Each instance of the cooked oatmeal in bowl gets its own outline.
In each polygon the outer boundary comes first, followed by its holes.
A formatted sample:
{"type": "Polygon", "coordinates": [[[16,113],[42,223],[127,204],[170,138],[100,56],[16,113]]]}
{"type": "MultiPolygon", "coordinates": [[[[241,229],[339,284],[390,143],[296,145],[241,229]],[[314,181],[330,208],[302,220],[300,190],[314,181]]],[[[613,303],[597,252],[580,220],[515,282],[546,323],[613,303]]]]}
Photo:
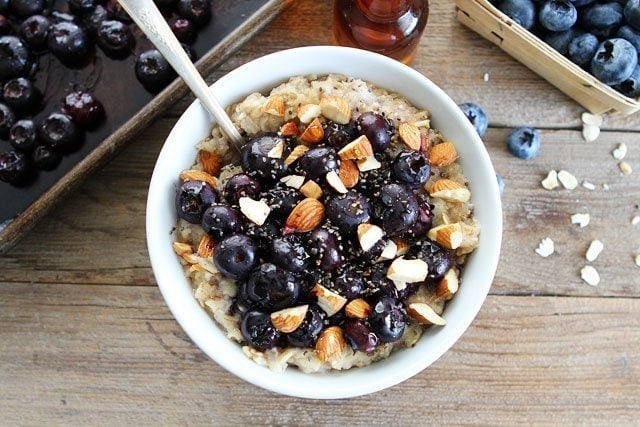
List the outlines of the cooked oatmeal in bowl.
{"type": "MultiPolygon", "coordinates": [[[[405,86],[424,85],[424,77],[383,57],[342,48],[307,48],[282,52],[273,56],[309,54],[354,55],[367,62],[409,75],[405,82],[385,84],[387,77],[364,65],[350,73],[309,65],[298,65],[299,71],[243,90],[235,86],[227,111],[247,142],[239,153],[229,145],[217,126],[204,131],[198,117],[198,138],[185,138],[189,124],[178,123],[167,141],[175,156],[169,159],[164,147],[153,175],[149,198],[147,230],[151,260],[163,295],[181,325],[203,350],[227,369],[255,384],[287,394],[308,397],[343,397],[367,393],[397,383],[427,366],[453,344],[475,315],[488,291],[499,251],[500,222],[494,206],[487,207],[487,198],[498,206],[496,180],[481,183],[492,170],[483,147],[462,114],[451,111],[455,104],[437,91],[417,103],[405,86]],[[172,221],[168,241],[173,259],[162,249],[163,262],[154,253],[159,242],[151,228],[156,229],[153,198],[161,188],[171,194],[161,196],[164,210],[169,196],[172,221]],[[180,282],[179,298],[159,270],[168,271],[166,262],[171,262],[171,276],[180,282]],[[187,290],[190,294],[189,311],[199,307],[197,313],[184,310],[187,290]],[[303,374],[312,391],[297,382],[303,374]],[[460,121],[456,127],[448,123],[449,115],[460,121]],[[176,136],[188,147],[177,148],[176,136]],[[182,279],[176,277],[175,264],[179,266],[182,279]],[[155,183],[161,173],[162,187],[155,183]],[[350,387],[335,388],[340,382],[350,387]]],[[[248,74],[251,63],[217,82],[222,86],[235,73],[248,74]]]]}

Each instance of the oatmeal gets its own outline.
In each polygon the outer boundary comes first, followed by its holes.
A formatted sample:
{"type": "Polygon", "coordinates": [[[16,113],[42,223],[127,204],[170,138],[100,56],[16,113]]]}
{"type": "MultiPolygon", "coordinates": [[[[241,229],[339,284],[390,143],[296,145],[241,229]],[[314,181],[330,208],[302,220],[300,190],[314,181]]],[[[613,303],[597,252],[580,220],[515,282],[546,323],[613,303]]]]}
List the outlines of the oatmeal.
{"type": "Polygon", "coordinates": [[[214,128],[210,137],[196,144],[200,154],[191,168],[181,173],[176,198],[178,218],[174,248],[194,289],[195,297],[231,339],[239,343],[249,358],[276,371],[293,365],[304,372],[319,372],[364,366],[389,356],[395,350],[414,345],[427,327],[447,327],[442,315],[447,303],[464,283],[462,272],[466,256],[477,247],[479,227],[472,215],[471,194],[459,163],[455,145],[430,126],[429,112],[415,108],[402,97],[357,79],[333,75],[294,77],[266,94],[255,93],[226,110],[247,141],[240,154],[230,147],[218,128],[214,128]]]}

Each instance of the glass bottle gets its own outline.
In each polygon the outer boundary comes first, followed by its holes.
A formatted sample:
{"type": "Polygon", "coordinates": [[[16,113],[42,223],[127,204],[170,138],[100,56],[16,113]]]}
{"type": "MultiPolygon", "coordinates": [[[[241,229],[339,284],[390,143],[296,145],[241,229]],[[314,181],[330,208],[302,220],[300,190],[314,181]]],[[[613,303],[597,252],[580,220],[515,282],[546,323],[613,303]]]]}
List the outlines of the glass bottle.
{"type": "Polygon", "coordinates": [[[415,55],[416,49],[427,22],[428,16],[428,0],[335,0],[333,15],[333,30],[335,43],[339,45],[361,48],[383,54],[396,59],[406,64],[410,63],[415,55]]]}

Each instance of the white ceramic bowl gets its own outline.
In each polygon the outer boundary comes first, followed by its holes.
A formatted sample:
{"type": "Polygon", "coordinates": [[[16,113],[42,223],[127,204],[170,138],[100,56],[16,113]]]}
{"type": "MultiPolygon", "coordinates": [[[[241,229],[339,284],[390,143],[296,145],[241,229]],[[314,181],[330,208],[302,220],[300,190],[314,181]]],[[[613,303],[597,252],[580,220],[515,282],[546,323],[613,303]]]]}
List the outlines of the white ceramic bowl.
{"type": "Polygon", "coordinates": [[[159,155],[150,184],[147,208],[146,229],[150,259],[158,285],[170,310],[191,339],[213,360],[230,372],[247,381],[263,388],[287,395],[323,399],[352,397],[374,392],[395,385],[422,371],[448,350],[468,327],[481,307],[493,280],[499,257],[502,228],[501,204],[495,173],[484,145],[455,103],[440,89],[420,73],[398,62],[376,54],[348,48],[323,46],[292,49],[261,57],[234,70],[217,81],[212,87],[222,105],[238,102],[254,91],[266,92],[294,75],[338,73],[361,78],[386,89],[400,93],[415,105],[429,110],[432,115],[432,125],[456,145],[465,174],[470,184],[475,215],[481,226],[479,246],[469,258],[463,274],[462,287],[445,309],[446,327],[430,328],[413,348],[397,351],[389,358],[366,367],[325,374],[306,374],[291,368],[280,374],[258,365],[244,355],[239,345],[228,339],[196,300],[171,245],[175,237],[170,233],[175,224],[174,195],[179,173],[193,164],[197,154],[195,143],[207,135],[212,125],[210,117],[197,101],[188,108],[172,130],[159,155]]]}

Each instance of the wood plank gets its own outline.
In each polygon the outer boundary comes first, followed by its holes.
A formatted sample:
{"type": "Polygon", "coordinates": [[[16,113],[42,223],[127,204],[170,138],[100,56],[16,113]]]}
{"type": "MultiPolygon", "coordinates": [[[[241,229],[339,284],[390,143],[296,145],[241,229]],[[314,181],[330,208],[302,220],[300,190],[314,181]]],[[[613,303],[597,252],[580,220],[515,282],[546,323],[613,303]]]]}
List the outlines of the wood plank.
{"type": "Polygon", "coordinates": [[[516,423],[555,424],[587,419],[591,423],[632,423],[631,414],[640,407],[639,380],[640,317],[628,315],[640,311],[640,299],[564,298],[543,297],[535,298],[491,296],[477,319],[453,349],[428,369],[397,387],[364,397],[328,403],[277,396],[236,379],[209,360],[189,341],[167,310],[156,288],[129,286],[76,286],[55,284],[37,287],[26,284],[7,283],[0,287],[0,334],[4,343],[0,359],[0,400],[4,402],[2,418],[5,424],[101,424],[106,419],[118,424],[252,424],[258,422],[272,424],[372,424],[393,418],[402,424],[444,423],[449,424],[512,424],[516,423]]]}

